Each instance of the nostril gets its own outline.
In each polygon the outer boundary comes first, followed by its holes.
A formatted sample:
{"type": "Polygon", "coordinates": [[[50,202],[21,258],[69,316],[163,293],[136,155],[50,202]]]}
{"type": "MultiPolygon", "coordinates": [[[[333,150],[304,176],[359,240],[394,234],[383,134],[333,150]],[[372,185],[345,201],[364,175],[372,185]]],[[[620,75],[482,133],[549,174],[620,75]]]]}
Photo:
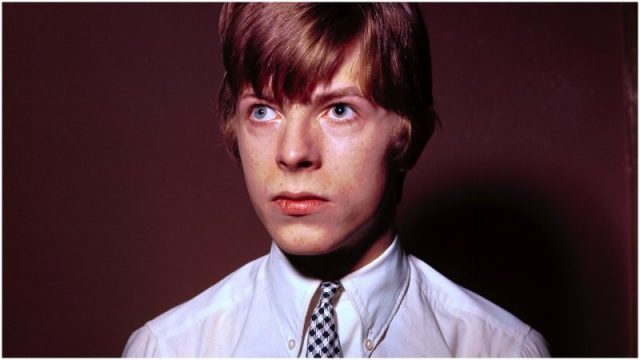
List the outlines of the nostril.
{"type": "Polygon", "coordinates": [[[321,154],[321,150],[318,135],[311,126],[309,121],[288,121],[282,129],[281,135],[278,140],[277,148],[276,161],[281,169],[288,171],[297,171],[314,169],[320,166],[321,154]]]}
{"type": "Polygon", "coordinates": [[[304,159],[290,160],[288,161],[284,159],[277,160],[278,166],[289,171],[293,171],[314,168],[315,162],[311,159],[304,159]]]}
{"type": "Polygon", "coordinates": [[[313,166],[312,162],[307,160],[303,160],[298,163],[298,168],[308,168],[313,166]]]}

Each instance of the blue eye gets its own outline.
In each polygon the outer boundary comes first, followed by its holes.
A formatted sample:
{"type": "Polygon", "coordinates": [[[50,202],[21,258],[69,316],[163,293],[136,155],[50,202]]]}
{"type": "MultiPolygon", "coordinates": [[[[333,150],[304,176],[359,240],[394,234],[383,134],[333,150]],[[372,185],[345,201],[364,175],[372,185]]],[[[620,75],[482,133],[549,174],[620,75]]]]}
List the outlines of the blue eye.
{"type": "Polygon", "coordinates": [[[277,116],[276,112],[271,108],[265,105],[257,105],[255,106],[254,106],[251,112],[251,118],[256,121],[265,121],[274,120],[277,116]]]}
{"type": "Polygon", "coordinates": [[[336,120],[350,120],[355,116],[354,111],[351,106],[344,104],[340,103],[332,106],[328,114],[329,117],[336,120]]]}

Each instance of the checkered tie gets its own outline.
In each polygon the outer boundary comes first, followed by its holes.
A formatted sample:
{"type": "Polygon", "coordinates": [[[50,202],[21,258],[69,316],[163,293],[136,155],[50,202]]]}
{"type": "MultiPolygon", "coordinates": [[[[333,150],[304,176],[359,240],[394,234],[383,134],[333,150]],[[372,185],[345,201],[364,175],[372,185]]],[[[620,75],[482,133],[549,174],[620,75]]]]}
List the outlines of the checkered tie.
{"type": "Polygon", "coordinates": [[[323,282],[320,286],[321,293],[320,300],[311,317],[308,334],[308,344],[306,357],[323,358],[343,357],[338,336],[335,315],[333,308],[332,302],[338,290],[341,286],[340,281],[333,281],[329,282],[323,282]]]}

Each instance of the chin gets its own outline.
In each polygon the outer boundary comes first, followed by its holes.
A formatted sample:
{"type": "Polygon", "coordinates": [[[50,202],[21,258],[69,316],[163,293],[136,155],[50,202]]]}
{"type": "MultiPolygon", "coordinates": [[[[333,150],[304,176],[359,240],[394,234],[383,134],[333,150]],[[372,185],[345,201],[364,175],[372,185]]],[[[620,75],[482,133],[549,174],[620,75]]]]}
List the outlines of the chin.
{"type": "Polygon", "coordinates": [[[276,243],[280,248],[284,252],[291,255],[310,256],[324,255],[333,252],[339,247],[340,241],[335,241],[331,236],[319,234],[313,234],[313,231],[306,230],[305,232],[297,233],[288,232],[285,234],[280,233],[273,237],[276,243]]]}

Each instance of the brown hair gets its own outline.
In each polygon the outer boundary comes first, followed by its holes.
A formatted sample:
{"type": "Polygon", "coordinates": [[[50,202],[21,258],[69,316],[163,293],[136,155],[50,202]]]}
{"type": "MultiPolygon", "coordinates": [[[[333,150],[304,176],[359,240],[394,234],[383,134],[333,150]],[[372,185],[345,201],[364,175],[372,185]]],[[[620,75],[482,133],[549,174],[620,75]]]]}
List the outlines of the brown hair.
{"type": "Polygon", "coordinates": [[[219,28],[222,41],[225,73],[219,96],[222,134],[227,149],[234,158],[239,159],[235,126],[235,117],[238,95],[250,85],[258,96],[266,93],[282,104],[284,100],[307,101],[317,84],[330,81],[354,46],[359,47],[361,87],[370,100],[382,107],[398,114],[410,122],[403,133],[402,140],[390,156],[399,168],[407,170],[413,166],[434,130],[437,119],[433,106],[431,86],[431,65],[428,36],[417,4],[385,3],[343,3],[339,4],[299,3],[232,3],[224,5],[220,18],[219,28]]]}

